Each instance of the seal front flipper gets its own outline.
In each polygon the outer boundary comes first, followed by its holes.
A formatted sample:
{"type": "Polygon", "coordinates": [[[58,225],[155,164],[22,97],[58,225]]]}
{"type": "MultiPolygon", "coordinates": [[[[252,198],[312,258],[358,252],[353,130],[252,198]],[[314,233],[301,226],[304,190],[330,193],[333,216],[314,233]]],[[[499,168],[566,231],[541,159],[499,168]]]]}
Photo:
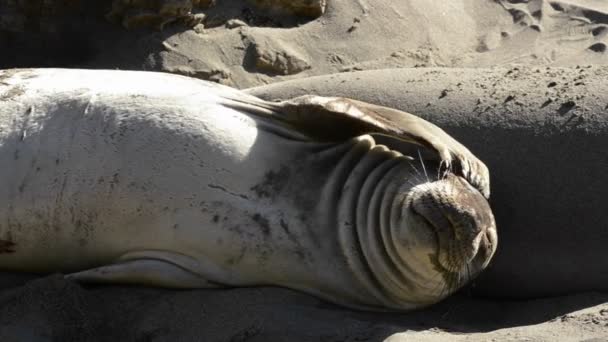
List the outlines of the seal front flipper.
{"type": "Polygon", "coordinates": [[[276,103],[263,101],[255,102],[255,104],[271,111],[252,111],[248,106],[249,111],[262,116],[269,116],[314,139],[324,141],[341,141],[358,135],[374,133],[388,136],[427,147],[438,154],[442,167],[461,175],[480,191],[488,199],[490,194],[490,183],[488,167],[465,147],[437,126],[412,114],[390,108],[346,98],[307,95],[276,103]]]}
{"type": "Polygon", "coordinates": [[[438,153],[441,163],[447,170],[451,170],[462,175],[488,199],[490,192],[489,169],[465,147],[437,126],[412,114],[394,109],[346,98],[312,96],[308,95],[279,103],[279,110],[284,113],[286,122],[306,134],[318,139],[329,140],[343,139],[363,134],[376,133],[424,146],[438,153]]]}
{"type": "Polygon", "coordinates": [[[83,282],[94,283],[132,284],[174,288],[210,288],[221,287],[221,285],[208,280],[195,271],[198,267],[196,260],[185,255],[164,251],[139,251],[125,254],[112,264],[65,275],[67,279],[83,282]]]}

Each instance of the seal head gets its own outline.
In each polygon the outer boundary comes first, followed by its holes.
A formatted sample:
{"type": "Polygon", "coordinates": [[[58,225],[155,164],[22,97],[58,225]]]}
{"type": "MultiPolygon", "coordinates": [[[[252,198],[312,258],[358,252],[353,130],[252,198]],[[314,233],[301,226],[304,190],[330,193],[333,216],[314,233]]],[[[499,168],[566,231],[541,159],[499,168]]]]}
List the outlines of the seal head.
{"type": "Polygon", "coordinates": [[[416,270],[419,279],[415,283],[423,285],[415,292],[426,293],[431,296],[443,297],[463,286],[487,266],[497,247],[497,234],[495,221],[488,203],[479,191],[461,177],[449,173],[445,178],[432,182],[423,183],[410,188],[402,204],[401,217],[393,227],[399,256],[416,270]],[[428,283],[438,283],[429,287],[428,283]]]}

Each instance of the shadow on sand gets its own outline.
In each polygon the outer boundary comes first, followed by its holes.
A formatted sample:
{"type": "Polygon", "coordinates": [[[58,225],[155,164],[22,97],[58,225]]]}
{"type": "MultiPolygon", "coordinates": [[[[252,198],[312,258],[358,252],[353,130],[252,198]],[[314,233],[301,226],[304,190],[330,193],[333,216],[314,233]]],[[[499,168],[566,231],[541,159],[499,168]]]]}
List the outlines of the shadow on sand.
{"type": "Polygon", "coordinates": [[[60,274],[40,278],[30,275],[0,273],[0,336],[3,340],[16,339],[92,340],[97,341],[125,340],[150,341],[165,340],[252,341],[288,340],[293,341],[381,340],[395,333],[408,330],[417,331],[435,328],[454,333],[484,332],[517,326],[537,324],[561,317],[571,312],[608,301],[608,294],[591,293],[523,301],[500,301],[470,297],[464,293],[458,294],[439,304],[427,309],[409,313],[376,313],[353,311],[329,304],[310,296],[286,289],[265,287],[215,290],[168,290],[151,288],[120,286],[83,286],[63,279],[60,274]]]}

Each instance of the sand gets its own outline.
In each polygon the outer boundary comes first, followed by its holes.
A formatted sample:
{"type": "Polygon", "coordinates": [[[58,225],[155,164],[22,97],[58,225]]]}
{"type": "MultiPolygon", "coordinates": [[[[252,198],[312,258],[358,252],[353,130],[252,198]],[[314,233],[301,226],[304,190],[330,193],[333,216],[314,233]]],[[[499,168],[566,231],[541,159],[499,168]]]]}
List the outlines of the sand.
{"type": "MultiPolygon", "coordinates": [[[[380,0],[328,0],[325,13],[317,19],[275,15],[252,7],[246,0],[217,1],[216,6],[202,12],[208,16],[205,24],[188,29],[181,25],[169,25],[161,31],[153,29],[126,30],[119,26],[108,23],[103,16],[109,6],[109,0],[100,0],[61,15],[30,18],[31,23],[23,28],[15,24],[14,14],[0,5],[0,43],[8,53],[0,55],[0,67],[21,66],[39,66],[153,70],[172,72],[213,80],[240,88],[317,75],[372,69],[423,67],[465,67],[469,68],[520,65],[547,65],[551,66],[602,65],[606,63],[608,33],[607,4],[602,0],[510,0],[464,0],[442,1],[414,0],[400,1],[380,0]]],[[[0,4],[11,4],[12,0],[0,0],[0,4]]],[[[58,7],[60,0],[49,0],[58,7]]]]}
{"type": "Polygon", "coordinates": [[[493,183],[492,199],[500,232],[500,249],[492,265],[473,286],[429,309],[404,314],[349,311],[292,290],[273,288],[177,291],[136,287],[86,286],[65,281],[59,274],[41,277],[0,274],[0,340],[40,341],[99,341],[122,340],[163,341],[412,341],[608,341],[608,294],[591,292],[591,278],[607,277],[606,259],[591,258],[602,251],[596,235],[606,224],[602,196],[608,183],[602,167],[608,158],[603,150],[608,126],[606,92],[608,28],[608,4],[601,0],[455,0],[451,1],[329,0],[324,14],[318,18],[281,16],[254,9],[244,1],[220,1],[208,12],[204,27],[167,26],[163,31],[144,29],[127,31],[105,21],[102,14],[108,1],[97,2],[70,16],[19,29],[6,19],[12,15],[0,7],[0,67],[27,66],[76,67],[167,71],[202,78],[241,88],[259,87],[249,91],[272,99],[307,93],[348,96],[408,110],[436,122],[469,146],[491,167],[493,183]],[[580,254],[556,253],[559,249],[572,247],[571,242],[588,246],[580,254]],[[539,238],[550,239],[555,249],[533,249],[539,238]],[[552,237],[535,235],[535,227],[556,227],[552,237]],[[550,272],[528,272],[516,266],[533,264],[550,272]],[[580,189],[589,190],[574,207],[568,198],[580,194],[580,189]],[[551,294],[546,285],[555,282],[561,290],[551,294]],[[554,174],[547,178],[547,164],[554,174]],[[570,160],[570,168],[558,164],[570,160]]]}
{"type": "Polygon", "coordinates": [[[25,279],[3,279],[4,289],[0,295],[0,340],[5,341],[271,341],[380,341],[388,338],[390,342],[401,341],[562,341],[604,340],[608,338],[608,294],[591,293],[526,301],[499,301],[473,298],[464,293],[455,296],[429,309],[411,313],[372,313],[347,310],[290,290],[275,288],[179,291],[145,288],[107,286],[99,287],[84,287],[64,280],[60,274],[22,283],[25,279]]]}

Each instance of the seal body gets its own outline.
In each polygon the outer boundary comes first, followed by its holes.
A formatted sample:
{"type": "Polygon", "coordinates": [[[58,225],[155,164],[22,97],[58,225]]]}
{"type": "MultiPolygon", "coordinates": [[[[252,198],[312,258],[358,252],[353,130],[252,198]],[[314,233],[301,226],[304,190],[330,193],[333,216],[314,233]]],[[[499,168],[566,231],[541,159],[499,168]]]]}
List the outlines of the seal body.
{"type": "MultiPolygon", "coordinates": [[[[446,278],[437,275],[426,254],[408,265],[391,265],[401,252],[389,239],[402,239],[421,246],[435,240],[431,233],[407,237],[412,231],[395,236],[363,229],[374,223],[390,231],[400,217],[396,205],[405,202],[404,190],[426,181],[411,160],[364,135],[336,143],[314,141],[297,132],[264,118],[230,107],[231,98],[254,103],[259,100],[224,86],[172,75],[136,72],[61,70],[51,69],[6,71],[0,76],[2,99],[0,107],[0,269],[36,272],[73,272],[77,280],[147,284],[182,288],[226,286],[278,285],[306,291],[338,303],[358,307],[409,309],[435,303],[450,292],[445,290],[446,278]]],[[[492,248],[480,254],[479,268],[484,268],[493,252],[492,248]]],[[[442,253],[428,252],[440,261],[442,253]]]]}

